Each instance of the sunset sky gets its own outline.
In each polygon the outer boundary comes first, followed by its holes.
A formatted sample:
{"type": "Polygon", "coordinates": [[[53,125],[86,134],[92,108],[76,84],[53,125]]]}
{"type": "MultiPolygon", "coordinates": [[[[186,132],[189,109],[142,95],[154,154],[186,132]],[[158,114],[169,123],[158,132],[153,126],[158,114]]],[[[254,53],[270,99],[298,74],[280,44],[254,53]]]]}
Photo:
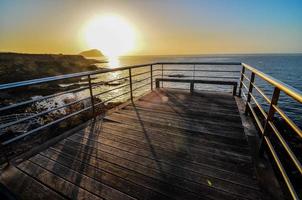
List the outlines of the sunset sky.
{"type": "MultiPolygon", "coordinates": [[[[101,34],[105,31],[94,32],[89,23],[95,19],[110,16],[118,16],[129,29],[131,37],[124,32],[125,38],[123,42],[134,40],[131,48],[125,50],[124,54],[132,55],[189,54],[220,53],[289,53],[302,52],[302,0],[253,0],[249,1],[245,0],[155,0],[151,1],[135,0],[82,1],[68,0],[0,0],[0,51],[39,53],[62,53],[73,54],[93,47],[92,43],[97,40],[96,35],[101,34]]],[[[122,24],[116,29],[119,33],[125,29],[122,24]]],[[[104,40],[98,40],[99,44],[104,40]]]]}

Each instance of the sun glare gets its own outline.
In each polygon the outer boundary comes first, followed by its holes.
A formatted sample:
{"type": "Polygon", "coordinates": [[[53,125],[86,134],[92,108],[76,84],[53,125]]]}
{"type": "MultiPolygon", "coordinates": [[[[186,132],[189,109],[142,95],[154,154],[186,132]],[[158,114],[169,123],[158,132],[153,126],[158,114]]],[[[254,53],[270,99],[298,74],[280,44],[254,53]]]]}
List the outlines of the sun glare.
{"type": "Polygon", "coordinates": [[[91,48],[96,48],[102,51],[102,53],[106,56],[111,60],[120,56],[128,53],[134,49],[135,45],[136,34],[133,27],[123,18],[121,16],[111,15],[104,16],[100,16],[96,17],[89,22],[85,28],[85,35],[87,44],[91,48]]]}

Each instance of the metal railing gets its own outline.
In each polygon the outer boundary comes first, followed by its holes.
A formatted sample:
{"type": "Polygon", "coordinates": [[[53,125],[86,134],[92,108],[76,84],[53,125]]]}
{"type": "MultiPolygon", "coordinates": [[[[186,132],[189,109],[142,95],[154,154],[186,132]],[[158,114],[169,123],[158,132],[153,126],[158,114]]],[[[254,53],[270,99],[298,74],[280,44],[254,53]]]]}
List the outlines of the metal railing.
{"type": "MultiPolygon", "coordinates": [[[[75,93],[83,91],[89,91],[87,96],[54,108],[41,111],[29,116],[7,123],[0,125],[0,137],[6,133],[1,132],[10,126],[46,115],[60,109],[63,109],[82,102],[91,102],[88,106],[70,113],[41,126],[1,142],[2,148],[26,137],[37,133],[41,130],[61,122],[84,112],[90,112],[93,118],[98,114],[98,107],[103,105],[119,97],[129,95],[128,99],[133,100],[136,95],[134,93],[145,87],[150,87],[145,91],[152,91],[155,85],[156,77],[161,79],[174,77],[196,80],[222,80],[220,79],[239,81],[239,96],[243,96],[246,104],[246,113],[251,113],[260,131],[262,136],[260,152],[263,152],[263,147],[266,146],[271,154],[294,200],[299,198],[293,185],[277,153],[268,136],[271,131],[275,134],[299,172],[300,177],[302,173],[301,163],[295,155],[280,132],[276,127],[273,120],[276,111],[300,138],[302,137],[301,129],[277,106],[280,91],[302,104],[302,97],[301,92],[275,79],[244,63],[232,62],[159,62],[108,69],[102,69],[98,70],[58,76],[5,84],[0,84],[0,92],[8,90],[42,84],[47,84],[51,82],[62,81],[72,79],[80,79],[86,81],[83,86],[33,99],[27,100],[9,105],[0,108],[0,113],[11,112],[21,107],[70,93],[75,93]],[[98,87],[104,85],[104,81],[95,81],[96,76],[115,72],[122,72],[124,76],[113,79],[107,80],[105,84],[111,84],[117,81],[126,80],[128,82],[106,90],[97,91],[98,87]],[[256,85],[255,77],[262,79],[274,87],[274,92],[271,99],[256,85]],[[266,112],[253,94],[255,90],[260,94],[269,105],[269,111],[266,112]],[[242,70],[232,70],[228,68],[223,70],[211,67],[211,69],[199,68],[207,65],[212,66],[242,66],[242,70]],[[251,103],[253,101],[265,120],[263,125],[259,114],[255,110],[251,103]],[[102,97],[116,91],[121,91],[116,95],[112,96],[104,101],[102,97]],[[248,86],[243,82],[248,80],[248,86]],[[250,76],[248,77],[247,71],[250,71],[250,76]],[[247,93],[247,96],[243,91],[244,89],[247,93]],[[177,65],[184,68],[176,67],[177,65]],[[228,74],[227,77],[222,75],[228,74]]],[[[164,87],[162,80],[161,87],[164,87]]]]}
{"type": "Polygon", "coordinates": [[[270,134],[274,134],[288,155],[291,161],[294,165],[298,171],[298,176],[302,177],[302,168],[301,163],[296,156],[285,139],[282,134],[277,128],[275,123],[273,119],[276,112],[280,115],[293,132],[297,134],[300,139],[302,138],[302,131],[285,113],[278,105],[279,95],[280,97],[280,92],[284,92],[288,96],[295,100],[301,104],[302,102],[302,96],[301,92],[282,82],[244,63],[242,63],[241,77],[240,81],[239,92],[239,96],[243,96],[246,103],[245,113],[250,112],[258,127],[260,131],[261,135],[260,150],[259,148],[260,155],[263,154],[264,149],[265,145],[271,154],[276,165],[281,174],[290,193],[293,199],[300,199],[285,169],[284,165],[279,158],[277,150],[275,149],[269,136],[270,134]],[[273,93],[271,98],[268,97],[261,88],[256,85],[255,78],[257,77],[265,81],[273,87],[273,93]],[[269,106],[268,112],[266,112],[259,102],[253,92],[255,89],[269,106]],[[257,108],[259,109],[259,113],[254,108],[251,103],[253,101],[257,108]],[[251,76],[246,75],[248,70],[251,76]],[[241,90],[243,89],[246,91],[247,95],[241,90]],[[248,85],[245,84],[244,81],[248,81],[248,85]],[[259,116],[260,113],[263,116],[259,116]]]}

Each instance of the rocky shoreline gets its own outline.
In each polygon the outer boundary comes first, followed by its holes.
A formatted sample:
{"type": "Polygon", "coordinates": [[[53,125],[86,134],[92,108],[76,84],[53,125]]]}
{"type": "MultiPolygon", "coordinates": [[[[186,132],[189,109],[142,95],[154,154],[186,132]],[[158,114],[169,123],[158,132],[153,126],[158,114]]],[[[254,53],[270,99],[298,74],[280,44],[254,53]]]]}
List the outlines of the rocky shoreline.
{"type": "MultiPolygon", "coordinates": [[[[0,84],[4,84],[8,83],[21,81],[53,76],[95,70],[99,68],[95,64],[105,62],[94,59],[88,59],[81,55],[46,54],[32,54],[10,53],[0,53],[0,84]]],[[[55,93],[59,92],[64,89],[58,85],[61,83],[67,83],[80,81],[81,80],[71,79],[73,80],[60,81],[19,88],[13,90],[1,91],[0,94],[0,101],[2,106],[34,96],[39,95],[46,95],[55,93]]],[[[70,86],[69,89],[71,89],[76,86],[70,86]]]]}

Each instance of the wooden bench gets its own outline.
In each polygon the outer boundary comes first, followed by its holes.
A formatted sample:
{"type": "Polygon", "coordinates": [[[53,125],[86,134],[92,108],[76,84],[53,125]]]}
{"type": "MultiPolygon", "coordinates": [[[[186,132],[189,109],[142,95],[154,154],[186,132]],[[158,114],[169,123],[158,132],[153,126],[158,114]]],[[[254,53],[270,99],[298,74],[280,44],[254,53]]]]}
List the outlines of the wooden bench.
{"type": "Polygon", "coordinates": [[[177,82],[186,83],[190,83],[190,92],[193,93],[194,89],[194,84],[197,83],[209,84],[222,85],[232,85],[233,87],[233,95],[236,95],[237,86],[237,82],[235,81],[228,81],[210,80],[197,80],[187,79],[169,78],[156,78],[155,80],[156,84],[156,88],[159,88],[160,86],[160,82],[177,82]]]}

